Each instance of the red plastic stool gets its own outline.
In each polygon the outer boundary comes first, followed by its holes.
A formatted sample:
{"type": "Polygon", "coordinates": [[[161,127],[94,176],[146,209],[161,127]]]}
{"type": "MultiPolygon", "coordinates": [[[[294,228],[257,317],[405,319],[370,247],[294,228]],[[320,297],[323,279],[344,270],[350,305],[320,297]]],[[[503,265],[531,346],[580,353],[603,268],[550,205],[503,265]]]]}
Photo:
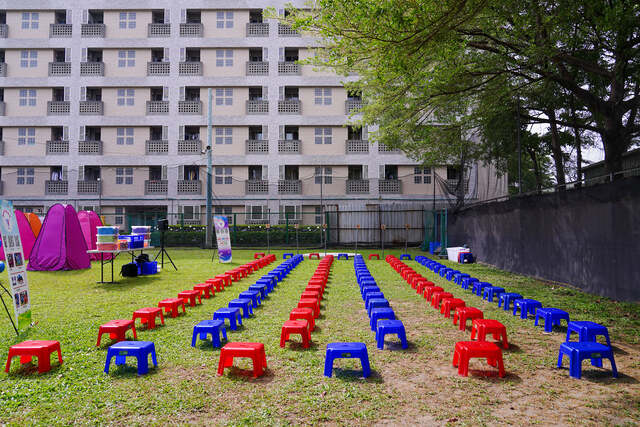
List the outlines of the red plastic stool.
{"type": "Polygon", "coordinates": [[[162,308],[154,307],[147,307],[134,311],[132,319],[135,323],[135,318],[140,318],[143,325],[147,324],[147,329],[154,329],[156,325],[155,320],[156,316],[160,316],[161,324],[164,325],[164,318],[162,308]]]}
{"type": "Polygon", "coordinates": [[[380,255],[376,253],[374,254],[369,254],[368,259],[371,260],[373,259],[374,256],[377,260],[380,260],[380,255]]]}
{"type": "Polygon", "coordinates": [[[178,298],[182,298],[185,304],[189,304],[193,308],[196,304],[196,297],[198,300],[198,304],[202,303],[201,299],[200,292],[199,290],[186,290],[178,293],[178,298]]]}
{"type": "Polygon", "coordinates": [[[310,336],[309,323],[305,319],[301,320],[289,320],[285,321],[282,327],[281,334],[280,343],[280,347],[285,348],[285,343],[289,340],[290,334],[300,334],[302,341],[302,348],[309,348],[310,344],[310,336]]]}
{"type": "Polygon", "coordinates": [[[301,295],[301,299],[312,298],[314,298],[318,300],[319,303],[322,298],[321,297],[321,293],[317,291],[310,291],[304,290],[301,295]]]}
{"type": "Polygon", "coordinates": [[[137,337],[134,320],[124,319],[119,319],[117,320],[113,320],[104,324],[99,327],[97,343],[96,346],[98,347],[100,346],[102,334],[109,333],[110,339],[118,342],[126,340],[126,332],[128,329],[132,329],[134,338],[135,341],[137,337]]]}
{"type": "Polygon", "coordinates": [[[223,283],[223,290],[225,286],[230,286],[232,281],[232,276],[229,274],[225,273],[214,276],[217,279],[221,279],[223,283]]]}
{"type": "Polygon", "coordinates": [[[441,313],[444,314],[444,317],[449,318],[451,317],[451,311],[456,309],[460,307],[465,307],[466,305],[465,301],[461,299],[455,298],[445,298],[441,303],[441,313]]]}
{"type": "Polygon", "coordinates": [[[315,321],[313,311],[314,310],[310,308],[305,307],[303,308],[296,308],[292,309],[289,316],[289,320],[303,319],[307,321],[309,326],[309,331],[312,332],[315,328],[315,321]]]}
{"type": "Polygon", "coordinates": [[[220,376],[224,374],[224,369],[233,365],[233,361],[235,357],[244,357],[251,358],[253,362],[253,377],[256,378],[262,375],[267,367],[266,357],[264,348],[264,344],[260,343],[242,342],[230,342],[221,348],[217,374],[220,376]]]}
{"type": "Polygon", "coordinates": [[[322,286],[323,292],[326,286],[326,279],[313,278],[308,281],[308,285],[322,286]]]}
{"type": "Polygon", "coordinates": [[[211,297],[215,296],[215,291],[214,287],[212,283],[200,283],[202,284],[198,284],[194,285],[194,290],[198,290],[199,291],[201,296],[204,296],[204,298],[208,299],[211,297]]]}
{"type": "Polygon", "coordinates": [[[166,313],[171,312],[171,315],[174,319],[179,313],[179,306],[182,306],[183,311],[186,315],[185,302],[183,298],[169,298],[163,300],[158,303],[158,307],[163,307],[166,313]]]}
{"type": "Polygon", "coordinates": [[[227,271],[225,274],[229,275],[231,278],[229,285],[234,282],[239,281],[241,277],[240,277],[242,273],[239,271],[235,270],[229,270],[231,271],[227,271]]]}
{"type": "Polygon", "coordinates": [[[503,364],[502,351],[496,344],[484,341],[464,341],[456,343],[453,358],[453,366],[458,368],[459,375],[468,376],[468,366],[470,358],[486,358],[489,365],[495,367],[497,363],[500,377],[504,377],[505,373],[503,364]]]}
{"type": "Polygon", "coordinates": [[[475,319],[472,321],[471,340],[475,339],[477,333],[478,337],[478,341],[486,341],[486,334],[492,334],[495,341],[500,341],[501,338],[503,348],[507,349],[508,347],[506,328],[503,324],[496,320],[490,319],[475,319]]]}
{"type": "Polygon", "coordinates": [[[467,319],[483,319],[483,313],[481,310],[474,307],[459,307],[455,309],[455,313],[453,319],[453,324],[455,325],[459,323],[459,330],[466,330],[466,323],[467,319]]]}
{"type": "Polygon", "coordinates": [[[428,302],[430,301],[433,293],[436,292],[443,291],[445,290],[441,287],[437,286],[426,286],[423,292],[423,296],[427,301],[428,302]]]}
{"type": "Polygon", "coordinates": [[[322,286],[318,285],[307,285],[307,288],[306,286],[305,291],[315,291],[320,293],[320,299],[322,299],[323,291],[324,290],[322,286]]]}
{"type": "Polygon", "coordinates": [[[11,363],[13,357],[20,356],[20,363],[23,364],[29,363],[32,359],[32,357],[37,357],[38,361],[38,372],[41,373],[47,372],[51,370],[50,357],[51,353],[57,351],[59,364],[63,363],[60,344],[58,341],[42,340],[32,340],[30,341],[25,341],[10,347],[6,364],[5,371],[7,373],[9,372],[11,363]]]}
{"type": "Polygon", "coordinates": [[[298,303],[297,307],[300,308],[311,308],[313,311],[314,318],[318,318],[318,317],[320,313],[319,303],[317,299],[301,298],[298,303]]]}
{"type": "Polygon", "coordinates": [[[254,253],[254,259],[257,259],[265,257],[265,253],[257,252],[259,253],[254,253]]]}
{"type": "Polygon", "coordinates": [[[320,258],[320,257],[319,253],[310,253],[309,256],[309,260],[314,259],[314,258],[319,260],[320,258]]]}
{"type": "Polygon", "coordinates": [[[430,286],[434,286],[436,285],[432,282],[425,279],[418,281],[416,288],[417,293],[421,295],[423,294],[425,287],[430,286]]]}
{"type": "Polygon", "coordinates": [[[221,292],[224,288],[224,280],[221,278],[212,278],[214,279],[210,279],[206,280],[206,283],[211,285],[215,287],[216,292],[221,292]]]}
{"type": "Polygon", "coordinates": [[[453,298],[453,294],[448,292],[440,291],[433,293],[431,299],[431,304],[433,308],[439,309],[440,303],[443,298],[453,298]]]}

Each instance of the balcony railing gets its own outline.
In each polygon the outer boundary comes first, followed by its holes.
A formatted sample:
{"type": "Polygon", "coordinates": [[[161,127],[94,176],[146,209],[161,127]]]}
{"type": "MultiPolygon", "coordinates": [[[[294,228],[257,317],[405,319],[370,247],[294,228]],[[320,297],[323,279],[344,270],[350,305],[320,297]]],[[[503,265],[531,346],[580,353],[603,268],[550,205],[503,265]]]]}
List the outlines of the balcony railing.
{"type": "Polygon", "coordinates": [[[0,101],[0,116],[5,116],[6,114],[6,103],[4,101],[0,101]]]}
{"type": "Polygon", "coordinates": [[[169,114],[169,101],[146,101],[146,115],[164,115],[169,114]]]}
{"type": "Polygon", "coordinates": [[[278,73],[281,75],[300,75],[300,71],[301,69],[299,64],[295,62],[289,61],[279,61],[278,64],[278,73]]]}
{"type": "Polygon", "coordinates": [[[168,140],[145,140],[145,153],[148,155],[167,155],[169,146],[168,140]]]}
{"type": "Polygon", "coordinates": [[[246,114],[267,114],[269,111],[269,105],[268,100],[246,100],[246,114]]]}
{"type": "Polygon", "coordinates": [[[245,183],[245,194],[265,194],[269,192],[269,184],[268,180],[246,180],[245,183]]]}
{"type": "Polygon", "coordinates": [[[7,38],[8,36],[8,25],[6,24],[0,24],[0,38],[7,38]]]}
{"type": "Polygon", "coordinates": [[[302,184],[301,180],[278,180],[278,194],[301,194],[302,184]]]}
{"type": "Polygon", "coordinates": [[[80,62],[80,76],[104,76],[104,68],[105,70],[104,62],[80,62]]]}
{"type": "Polygon", "coordinates": [[[362,108],[363,105],[362,100],[350,99],[349,99],[345,101],[345,114],[350,114],[353,112],[359,112],[362,108]]]}
{"type": "Polygon", "coordinates": [[[293,212],[281,212],[279,217],[278,220],[278,224],[299,224],[302,222],[302,218],[301,218],[299,213],[297,214],[293,212]]]}
{"type": "Polygon", "coordinates": [[[201,115],[202,113],[202,101],[198,100],[194,101],[178,101],[178,114],[201,115]]]}
{"type": "Polygon", "coordinates": [[[378,152],[384,154],[400,154],[402,151],[396,148],[391,148],[385,145],[386,144],[379,143],[378,146],[378,152]]]}
{"type": "Polygon", "coordinates": [[[184,62],[179,62],[179,76],[202,76],[203,72],[203,63],[200,61],[188,61],[184,62]]]}
{"type": "Polygon", "coordinates": [[[246,75],[269,75],[269,61],[246,61],[246,75]]]}
{"type": "Polygon", "coordinates": [[[288,25],[280,23],[278,23],[278,35],[284,37],[300,37],[300,33],[293,29],[288,25]]]}
{"type": "Polygon", "coordinates": [[[170,74],[170,62],[147,62],[147,76],[166,76],[170,74]]]}
{"type": "Polygon", "coordinates": [[[346,194],[369,194],[370,190],[370,181],[367,179],[348,179],[346,182],[346,194]]]}
{"type": "Polygon", "coordinates": [[[384,194],[397,194],[401,193],[401,181],[397,179],[378,179],[378,187],[379,193],[384,194]]]}
{"type": "Polygon", "coordinates": [[[278,140],[278,152],[281,154],[301,154],[301,144],[300,140],[278,140]]]}
{"type": "Polygon", "coordinates": [[[268,154],[269,150],[269,145],[268,140],[261,140],[251,139],[246,141],[246,154],[268,154]]]}
{"type": "Polygon", "coordinates": [[[48,140],[50,141],[46,141],[46,155],[65,155],[69,153],[69,141],[64,141],[58,140],[54,141],[48,140]]]}
{"type": "Polygon", "coordinates": [[[301,114],[301,101],[296,99],[290,99],[286,100],[282,100],[278,101],[278,113],[283,114],[301,114]]]}
{"type": "Polygon", "coordinates": [[[145,195],[162,194],[167,194],[168,190],[168,180],[145,180],[145,195]]]}
{"type": "MultiPolygon", "coordinates": [[[[457,179],[447,179],[446,182],[446,187],[448,192],[454,194],[458,191],[459,180],[457,179]]],[[[468,192],[468,180],[464,180],[463,187],[463,192],[466,193],[468,192]]]]}
{"type": "Polygon", "coordinates": [[[106,24],[81,24],[81,37],[86,38],[104,38],[106,33],[106,24]]]}
{"type": "Polygon", "coordinates": [[[247,37],[269,37],[269,23],[246,23],[246,33],[247,37]]]}
{"type": "Polygon", "coordinates": [[[202,194],[202,182],[199,180],[177,180],[177,194],[202,194]]]}
{"type": "Polygon", "coordinates": [[[0,77],[6,77],[7,73],[7,63],[3,62],[1,62],[0,65],[0,77]]]}
{"type": "Polygon", "coordinates": [[[101,182],[96,180],[78,180],[77,183],[77,193],[80,194],[99,195],[101,187],[101,182]]]}
{"type": "Polygon", "coordinates": [[[171,30],[171,23],[148,23],[148,38],[157,37],[169,37],[171,30]]]}
{"type": "Polygon", "coordinates": [[[202,23],[180,23],[180,37],[203,37],[203,28],[204,28],[202,23]]]}
{"type": "Polygon", "coordinates": [[[196,140],[178,140],[178,154],[185,155],[193,154],[202,155],[202,141],[198,139],[196,140]]]}
{"type": "Polygon", "coordinates": [[[45,194],[50,195],[64,195],[68,194],[68,180],[45,180],[45,194]]]}
{"type": "Polygon", "coordinates": [[[365,154],[369,153],[369,142],[366,140],[346,140],[346,154],[365,154]]]}
{"type": "Polygon", "coordinates": [[[103,155],[103,142],[95,140],[85,140],[83,141],[78,141],[78,154],[83,155],[103,155]]]}
{"type": "Polygon", "coordinates": [[[68,38],[72,37],[72,24],[50,24],[50,28],[49,37],[52,38],[68,38]]]}
{"type": "Polygon", "coordinates": [[[103,101],[85,100],[87,101],[80,101],[79,108],[79,115],[104,115],[104,105],[103,101]]]}
{"type": "Polygon", "coordinates": [[[70,111],[70,101],[47,101],[47,115],[53,116],[58,115],[69,115],[70,111]]]}
{"type": "Polygon", "coordinates": [[[67,76],[71,74],[71,62],[49,62],[48,67],[48,75],[52,77],[59,76],[67,76]]]}

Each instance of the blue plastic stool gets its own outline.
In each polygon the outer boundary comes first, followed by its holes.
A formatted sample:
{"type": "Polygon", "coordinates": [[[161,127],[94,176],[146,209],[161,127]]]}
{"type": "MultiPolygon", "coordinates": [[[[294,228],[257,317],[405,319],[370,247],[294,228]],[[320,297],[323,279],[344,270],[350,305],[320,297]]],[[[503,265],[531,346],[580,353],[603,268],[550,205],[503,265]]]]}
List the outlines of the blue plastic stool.
{"type": "Polygon", "coordinates": [[[450,281],[453,280],[455,274],[460,274],[461,272],[457,270],[451,270],[446,273],[445,278],[450,281]]]}
{"type": "Polygon", "coordinates": [[[346,253],[339,253],[337,257],[338,261],[339,260],[343,258],[346,260],[350,259],[349,258],[348,254],[346,253]]]}
{"type": "Polygon", "coordinates": [[[390,307],[389,302],[389,301],[383,298],[372,298],[374,299],[369,299],[369,300],[366,306],[368,315],[370,316],[373,309],[379,308],[390,307]]]}
{"type": "Polygon", "coordinates": [[[239,293],[239,298],[247,298],[251,299],[253,308],[258,306],[261,305],[261,295],[259,291],[244,291],[239,293]]]}
{"type": "Polygon", "coordinates": [[[442,277],[444,278],[449,271],[453,271],[453,269],[444,267],[446,268],[441,268],[438,270],[438,274],[442,277]]]}
{"type": "Polygon", "coordinates": [[[364,300],[365,302],[365,307],[368,307],[368,304],[370,300],[375,298],[376,299],[385,298],[384,294],[381,292],[368,292],[365,296],[364,300]]]}
{"type": "Polygon", "coordinates": [[[464,289],[468,289],[473,286],[474,283],[479,282],[479,279],[469,277],[471,278],[463,278],[461,281],[461,288],[464,289]]]}
{"type": "Polygon", "coordinates": [[[517,293],[501,293],[499,296],[498,303],[498,307],[503,306],[503,310],[507,312],[510,308],[511,302],[516,300],[519,299],[523,299],[523,296],[517,293]]]}
{"type": "Polygon", "coordinates": [[[499,295],[505,292],[505,289],[501,287],[491,286],[489,287],[485,287],[483,290],[483,294],[482,298],[488,301],[489,302],[493,302],[493,298],[494,296],[499,297],[499,295]]]}
{"type": "Polygon", "coordinates": [[[294,257],[294,254],[292,253],[284,253],[283,255],[283,259],[292,258],[294,257]]]}
{"type": "Polygon", "coordinates": [[[368,277],[366,278],[360,279],[358,280],[359,284],[360,287],[362,288],[366,286],[377,286],[375,279],[368,277]]]}
{"type": "Polygon", "coordinates": [[[231,308],[237,307],[242,309],[244,319],[245,318],[249,318],[253,313],[252,304],[252,300],[247,298],[240,298],[229,301],[228,306],[231,308]]]}
{"type": "Polygon", "coordinates": [[[558,357],[558,368],[562,367],[563,356],[568,354],[570,361],[570,376],[579,379],[581,378],[581,367],[583,359],[591,359],[592,365],[602,368],[602,359],[605,358],[610,360],[613,375],[614,379],[618,377],[617,369],[611,347],[595,342],[566,342],[561,344],[558,357]]]}
{"type": "Polygon", "coordinates": [[[138,365],[137,370],[138,375],[143,375],[148,373],[148,356],[151,355],[154,366],[158,367],[156,356],[155,347],[153,342],[141,341],[122,341],[112,345],[108,348],[104,372],[108,374],[111,359],[115,356],[116,360],[116,365],[124,365],[127,356],[132,356],[137,358],[138,365]]]}
{"type": "Polygon", "coordinates": [[[382,319],[395,320],[396,318],[393,309],[386,307],[384,308],[375,308],[369,313],[371,330],[376,332],[377,325],[377,321],[382,319]]]}
{"type": "Polygon", "coordinates": [[[363,371],[363,377],[368,378],[371,372],[369,362],[368,354],[366,345],[364,343],[354,342],[349,343],[331,343],[327,344],[326,351],[324,371],[324,375],[328,377],[332,377],[333,363],[336,358],[358,358],[360,359],[363,371]]]}
{"type": "Polygon", "coordinates": [[[405,330],[403,323],[399,320],[380,320],[377,325],[376,336],[377,348],[382,350],[384,346],[384,341],[385,335],[390,334],[397,334],[400,341],[403,349],[407,349],[408,347],[405,330]]]}
{"type": "Polygon", "coordinates": [[[366,297],[367,292],[368,293],[373,292],[381,292],[380,288],[376,286],[366,286],[361,289],[361,294],[364,301],[366,297]]]}
{"type": "Polygon", "coordinates": [[[460,285],[462,284],[462,280],[466,278],[470,278],[470,275],[465,273],[459,273],[455,275],[454,276],[454,283],[460,285]]]}
{"type": "Polygon", "coordinates": [[[198,334],[201,340],[206,340],[208,334],[211,334],[213,347],[221,347],[220,333],[226,342],[227,340],[226,329],[224,320],[217,319],[215,320],[203,320],[193,327],[192,341],[191,346],[195,347],[198,334]]]}
{"type": "Polygon", "coordinates": [[[265,285],[266,287],[267,294],[273,291],[274,289],[273,281],[269,278],[260,278],[262,279],[258,279],[255,283],[257,285],[265,285]]]}
{"type": "Polygon", "coordinates": [[[554,325],[560,325],[560,321],[563,319],[569,323],[570,321],[569,314],[565,311],[560,309],[554,308],[538,308],[536,312],[535,326],[538,326],[539,319],[541,318],[544,320],[544,324],[545,332],[552,332],[554,325]]]}
{"type": "Polygon", "coordinates": [[[266,298],[267,294],[267,285],[263,284],[252,284],[254,285],[250,285],[248,289],[251,291],[259,291],[263,300],[266,298]]]}
{"type": "Polygon", "coordinates": [[[492,286],[492,284],[488,282],[474,282],[472,292],[478,296],[482,296],[483,288],[488,287],[492,286]]]}
{"type": "Polygon", "coordinates": [[[213,315],[213,319],[228,319],[230,324],[229,328],[232,330],[237,330],[238,325],[242,325],[242,318],[240,312],[240,308],[236,307],[224,307],[215,311],[213,315]]]}
{"type": "MultiPolygon", "coordinates": [[[[607,327],[594,322],[586,321],[573,321],[568,323],[566,341],[569,342],[572,331],[578,333],[580,342],[597,342],[597,336],[601,335],[605,337],[608,346],[610,349],[611,345],[607,327]]],[[[593,366],[602,367],[602,361],[596,359],[591,361],[593,366]]]]}
{"type": "Polygon", "coordinates": [[[513,310],[513,315],[516,316],[518,308],[520,308],[520,315],[521,319],[527,319],[529,314],[534,315],[538,308],[542,308],[542,304],[539,301],[531,299],[518,299],[514,301],[513,310]]]}
{"type": "Polygon", "coordinates": [[[402,260],[410,260],[412,259],[410,254],[401,254],[399,259],[402,260]]]}
{"type": "Polygon", "coordinates": [[[459,256],[459,262],[462,263],[472,263],[474,262],[474,258],[472,254],[473,253],[467,252],[465,253],[460,253],[459,256]]]}

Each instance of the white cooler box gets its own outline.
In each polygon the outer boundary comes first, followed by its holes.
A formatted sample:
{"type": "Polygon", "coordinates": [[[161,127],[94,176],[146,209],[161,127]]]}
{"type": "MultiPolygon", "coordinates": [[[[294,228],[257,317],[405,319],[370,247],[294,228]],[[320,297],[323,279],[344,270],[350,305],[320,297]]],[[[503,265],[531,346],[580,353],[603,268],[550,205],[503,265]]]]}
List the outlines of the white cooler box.
{"type": "Polygon", "coordinates": [[[458,262],[458,254],[461,252],[471,252],[471,248],[459,247],[450,247],[445,249],[447,249],[447,256],[449,261],[458,262]]]}

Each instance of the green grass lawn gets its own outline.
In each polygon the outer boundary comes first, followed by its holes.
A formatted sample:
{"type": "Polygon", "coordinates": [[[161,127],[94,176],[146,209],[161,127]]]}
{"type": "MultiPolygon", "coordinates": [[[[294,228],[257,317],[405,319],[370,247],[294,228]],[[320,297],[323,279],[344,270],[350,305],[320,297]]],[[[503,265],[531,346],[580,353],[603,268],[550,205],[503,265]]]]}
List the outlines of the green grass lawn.
{"type": "Polygon", "coordinates": [[[12,425],[124,424],[133,425],[188,424],[314,424],[369,425],[375,423],[476,425],[502,423],[633,425],[640,422],[640,306],[620,303],[480,265],[460,266],[464,272],[569,312],[574,319],[595,321],[608,326],[615,347],[620,379],[612,379],[605,360],[605,370],[583,363],[583,380],[570,379],[568,369],[556,370],[557,349],[564,338],[562,331],[546,334],[531,321],[520,320],[432,273],[412,260],[406,263],[431,280],[506,325],[512,347],[504,353],[507,378],[478,375],[477,369],[487,369],[484,361],[471,361],[472,376],[460,377],[451,363],[455,342],[469,339],[469,331],[461,332],[430,306],[383,260],[366,263],[407,330],[410,347],[403,352],[390,336],[384,351],[377,350],[350,261],[334,261],[311,349],[301,349],[298,336],[283,349],[279,347],[280,329],[319,262],[305,260],[275,289],[239,331],[229,333],[230,340],[264,342],[269,370],[262,378],[251,379],[250,361],[241,359],[221,377],[216,376],[219,352],[206,341],[190,347],[192,326],[225,305],[262,275],[281,262],[281,257],[267,268],[239,282],[177,318],[165,318],[166,324],[149,331],[139,327],[137,339],[155,342],[159,365],[145,376],[137,377],[135,361],[122,368],[112,363],[109,375],[103,373],[108,338],[105,334],[101,348],[95,348],[98,326],[112,319],[130,318],[133,311],[156,303],[252,258],[253,251],[234,250],[234,264],[211,263],[211,251],[170,249],[179,271],[167,266],[159,275],[119,280],[117,284],[97,284],[99,264],[86,271],[29,273],[34,326],[17,338],[4,314],[0,318],[0,361],[5,362],[9,346],[27,339],[52,339],[61,341],[64,365],[53,362],[51,372],[39,375],[35,366],[20,367],[17,357],[9,374],[0,373],[0,423],[12,425]],[[325,344],[336,341],[362,341],[368,346],[373,374],[369,379],[360,378],[357,360],[338,360],[333,378],[323,377],[325,344]]]}

